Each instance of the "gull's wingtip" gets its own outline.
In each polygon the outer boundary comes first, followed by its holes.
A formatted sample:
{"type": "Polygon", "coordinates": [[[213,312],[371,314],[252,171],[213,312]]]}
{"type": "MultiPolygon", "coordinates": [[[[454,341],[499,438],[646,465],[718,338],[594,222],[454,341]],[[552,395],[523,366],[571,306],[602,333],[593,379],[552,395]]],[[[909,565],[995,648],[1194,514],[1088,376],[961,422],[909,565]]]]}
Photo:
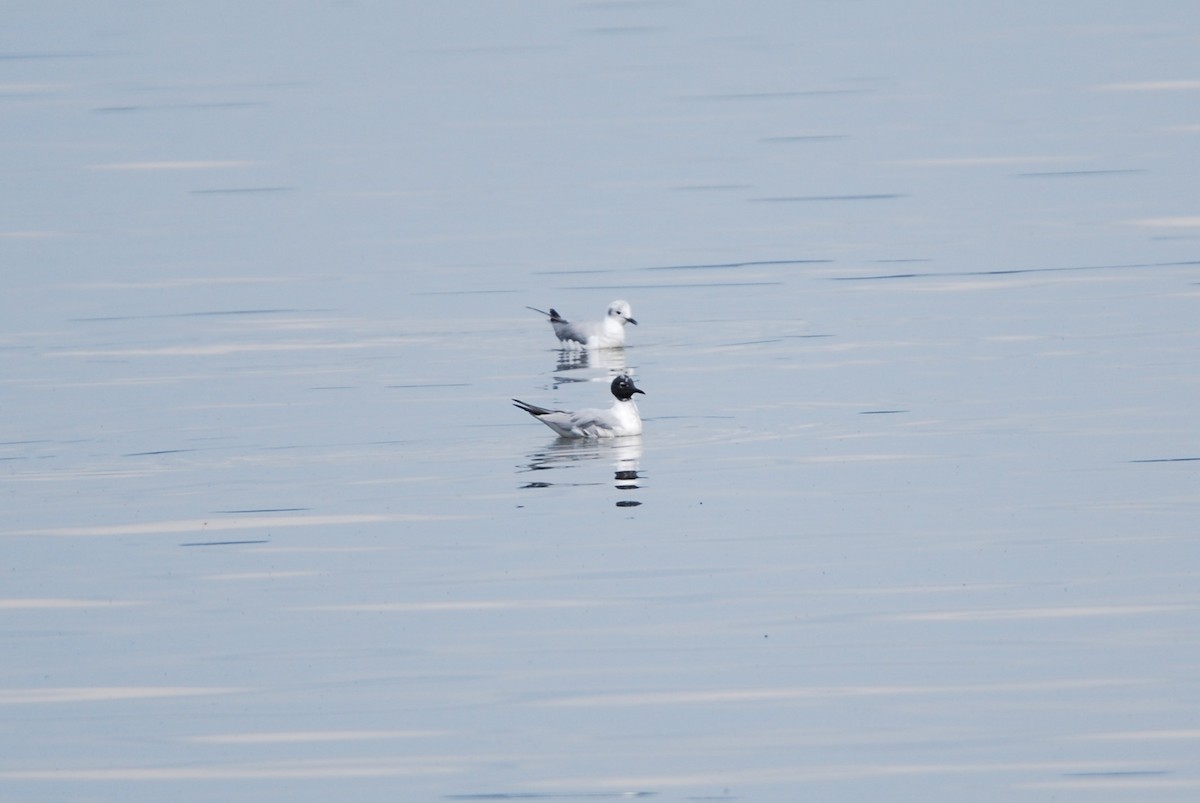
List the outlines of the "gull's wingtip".
{"type": "Polygon", "coordinates": [[[556,309],[550,308],[548,311],[526,305],[527,309],[534,311],[540,314],[548,316],[550,323],[568,323],[568,321],[560,316],[556,309]]]}
{"type": "Polygon", "coordinates": [[[544,415],[550,411],[535,405],[530,404],[517,399],[512,399],[513,405],[514,406],[532,415],[537,416],[544,415]]]}

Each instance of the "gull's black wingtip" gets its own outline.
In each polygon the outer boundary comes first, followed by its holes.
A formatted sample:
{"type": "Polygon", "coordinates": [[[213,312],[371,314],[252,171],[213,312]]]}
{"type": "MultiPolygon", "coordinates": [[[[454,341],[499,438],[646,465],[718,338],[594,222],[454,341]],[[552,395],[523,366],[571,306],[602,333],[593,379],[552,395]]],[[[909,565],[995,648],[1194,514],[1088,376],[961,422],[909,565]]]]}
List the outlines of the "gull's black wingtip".
{"type": "Polygon", "coordinates": [[[513,403],[513,406],[535,416],[549,412],[544,409],[516,399],[512,399],[513,403]]]}
{"type": "Polygon", "coordinates": [[[555,308],[551,308],[547,311],[527,305],[526,308],[548,317],[551,323],[567,323],[566,319],[562,318],[555,308]]]}

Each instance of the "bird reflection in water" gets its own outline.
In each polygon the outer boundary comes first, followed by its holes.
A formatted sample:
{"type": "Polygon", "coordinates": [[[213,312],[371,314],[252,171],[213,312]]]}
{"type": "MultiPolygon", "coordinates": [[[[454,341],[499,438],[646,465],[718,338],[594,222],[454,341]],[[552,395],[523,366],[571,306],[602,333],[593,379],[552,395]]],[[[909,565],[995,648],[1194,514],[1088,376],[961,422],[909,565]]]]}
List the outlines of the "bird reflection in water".
{"type": "Polygon", "coordinates": [[[629,373],[623,349],[578,350],[565,348],[557,351],[557,361],[554,371],[554,389],[567,384],[583,382],[609,382],[618,375],[629,373]]]}
{"type": "MultiPolygon", "coordinates": [[[[611,460],[613,469],[613,485],[622,497],[615,504],[619,507],[636,507],[642,503],[629,497],[630,493],[641,489],[640,463],[643,447],[641,436],[627,436],[604,440],[579,440],[557,439],[547,446],[529,455],[529,460],[522,470],[527,472],[562,471],[581,468],[592,461],[611,460]]],[[[522,489],[543,488],[558,486],[597,486],[604,483],[597,481],[561,482],[541,481],[529,481],[522,485],[522,489]]],[[[557,477],[561,475],[543,475],[557,477]]]]}

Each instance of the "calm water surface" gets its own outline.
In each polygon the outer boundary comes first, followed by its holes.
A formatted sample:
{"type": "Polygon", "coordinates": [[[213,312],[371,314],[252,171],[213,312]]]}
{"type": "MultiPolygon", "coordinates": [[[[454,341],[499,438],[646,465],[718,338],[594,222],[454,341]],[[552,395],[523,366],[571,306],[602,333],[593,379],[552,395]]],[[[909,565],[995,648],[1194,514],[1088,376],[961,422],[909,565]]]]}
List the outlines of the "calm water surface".
{"type": "Polygon", "coordinates": [[[1200,498],[1200,207],[1196,206],[1200,15],[1187,3],[990,3],[965,9],[873,1],[860,3],[205,4],[194,8],[18,2],[0,34],[2,305],[0,359],[3,584],[0,588],[0,800],[512,800],[645,797],[661,800],[1190,800],[1200,793],[1200,580],[1195,545],[1200,498]],[[508,400],[568,408],[608,405],[607,382],[621,370],[637,376],[645,435],[599,444],[562,443],[508,400]],[[597,318],[614,297],[633,303],[628,349],[605,355],[562,352],[532,306],[597,318]]]}

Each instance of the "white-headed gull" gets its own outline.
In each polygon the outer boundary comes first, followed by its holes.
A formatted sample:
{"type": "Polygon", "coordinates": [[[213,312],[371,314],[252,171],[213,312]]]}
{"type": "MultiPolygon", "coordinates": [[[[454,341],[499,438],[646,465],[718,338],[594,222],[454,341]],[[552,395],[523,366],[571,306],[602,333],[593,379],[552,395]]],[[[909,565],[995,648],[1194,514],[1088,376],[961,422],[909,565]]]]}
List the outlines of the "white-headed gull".
{"type": "Polygon", "coordinates": [[[627,323],[638,324],[633,317],[629,303],[623,300],[615,300],[609,304],[605,317],[601,321],[573,323],[561,317],[555,309],[551,308],[548,312],[532,307],[528,308],[547,316],[559,340],[567,344],[577,344],[589,349],[615,348],[625,346],[625,327],[627,323]]]}
{"type": "Polygon", "coordinates": [[[642,434],[643,426],[639,411],[632,397],[635,393],[645,393],[636,387],[632,378],[626,375],[615,377],[611,385],[611,391],[616,400],[610,409],[586,409],[574,412],[548,409],[514,399],[515,406],[529,413],[564,438],[604,438],[642,434]]]}

